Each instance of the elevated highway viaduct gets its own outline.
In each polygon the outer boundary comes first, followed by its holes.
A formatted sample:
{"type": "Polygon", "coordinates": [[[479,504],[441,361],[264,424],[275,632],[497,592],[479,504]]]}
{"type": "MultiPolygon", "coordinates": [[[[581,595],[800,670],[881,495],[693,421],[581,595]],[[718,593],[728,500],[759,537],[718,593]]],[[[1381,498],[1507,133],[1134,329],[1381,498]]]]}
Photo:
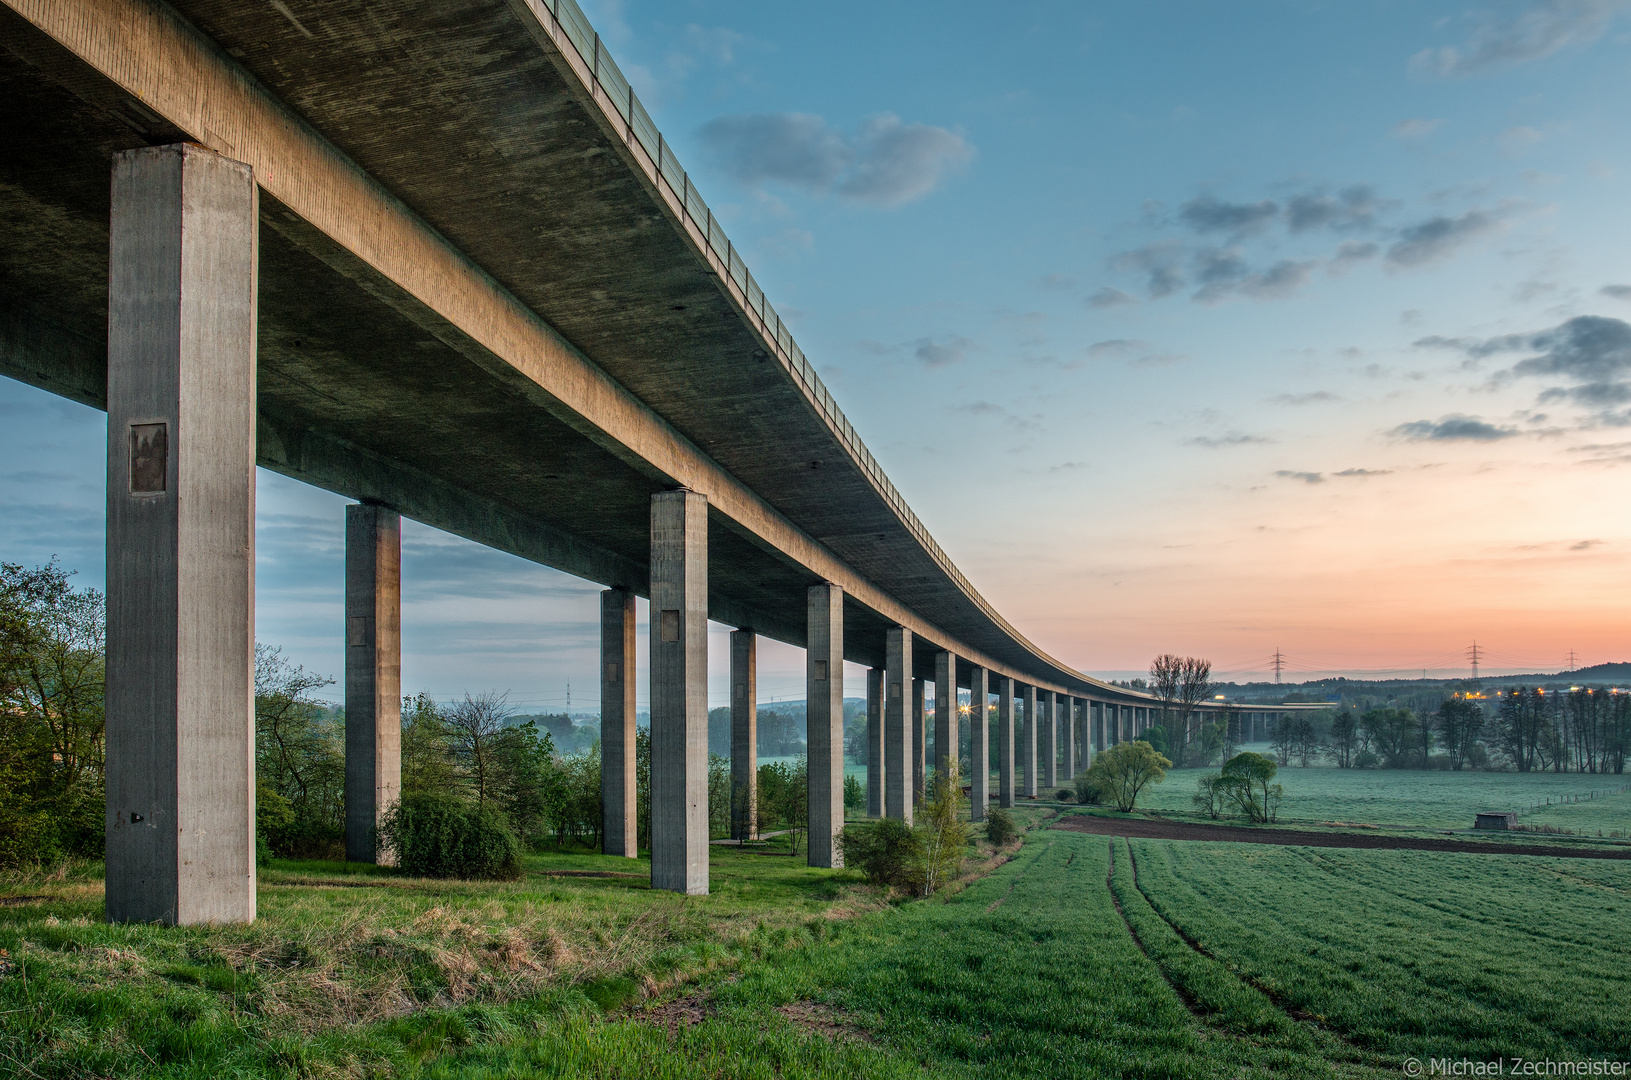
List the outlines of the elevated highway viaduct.
{"type": "Polygon", "coordinates": [[[971,691],[976,814],[986,806],[985,707],[995,694],[1003,801],[1071,775],[1092,750],[1147,724],[1152,698],[1086,677],[1033,645],[974,590],[907,506],[841,413],[572,0],[0,0],[0,233],[0,373],[108,411],[108,917],[188,923],[253,919],[253,475],[256,464],[349,497],[346,605],[347,845],[351,858],[375,859],[375,824],[399,790],[399,522],[402,515],[604,585],[602,689],[607,850],[633,855],[634,596],[651,600],[652,884],[692,893],[707,891],[706,621],[732,625],[738,769],[750,776],[753,642],[760,635],[808,648],[811,864],[835,866],[842,819],[842,662],[871,668],[870,811],[909,818],[924,772],[923,685],[935,686],[936,747],[957,747],[958,687],[971,691]]]}

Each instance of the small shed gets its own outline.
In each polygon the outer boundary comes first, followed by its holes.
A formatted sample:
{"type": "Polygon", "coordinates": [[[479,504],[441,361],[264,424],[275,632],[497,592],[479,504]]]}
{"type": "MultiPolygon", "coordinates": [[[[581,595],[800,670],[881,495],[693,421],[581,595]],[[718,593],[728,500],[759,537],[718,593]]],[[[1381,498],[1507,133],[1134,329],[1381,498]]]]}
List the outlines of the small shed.
{"type": "Polygon", "coordinates": [[[1480,812],[1476,813],[1474,828],[1481,830],[1506,830],[1515,829],[1517,825],[1517,811],[1507,811],[1493,812],[1480,812]]]}

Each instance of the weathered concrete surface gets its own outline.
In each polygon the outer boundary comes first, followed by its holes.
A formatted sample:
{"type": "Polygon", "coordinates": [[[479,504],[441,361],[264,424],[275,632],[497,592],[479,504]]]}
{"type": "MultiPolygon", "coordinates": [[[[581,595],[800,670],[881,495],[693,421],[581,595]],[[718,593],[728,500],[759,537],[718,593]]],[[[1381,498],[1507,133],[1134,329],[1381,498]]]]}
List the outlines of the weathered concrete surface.
{"type": "Polygon", "coordinates": [[[254,463],[257,189],[249,168],[196,147],[166,146],[121,153],[113,162],[108,328],[106,912],[109,920],[187,924],[250,921],[255,917],[253,650],[254,600],[254,463]]]}
{"type": "Polygon", "coordinates": [[[708,505],[705,496],[687,490],[656,493],[650,500],[651,588],[650,610],[652,887],[696,895],[708,893],[707,659],[708,505]]]}
{"type": "Polygon", "coordinates": [[[983,667],[975,666],[970,675],[970,719],[971,735],[970,804],[971,821],[980,821],[985,819],[989,794],[989,712],[988,673],[983,667]]]}
{"type": "Polygon", "coordinates": [[[390,859],[379,847],[379,826],[401,793],[401,634],[400,611],[401,569],[400,514],[372,503],[346,506],[345,617],[345,842],[347,860],[369,863],[390,859]]]}
{"type": "Polygon", "coordinates": [[[730,634],[731,738],[731,836],[738,841],[758,839],[757,791],[756,632],[750,629],[740,629],[730,634]]]}
{"type": "MultiPolygon", "coordinates": [[[[339,0],[312,10],[305,30],[260,0],[181,0],[173,10],[147,0],[5,0],[0,19],[0,134],[31,149],[0,164],[0,371],[97,405],[105,403],[107,160],[117,150],[186,137],[251,165],[263,189],[258,458],[267,467],[614,587],[644,592],[649,571],[645,499],[679,485],[709,495],[713,565],[709,602],[714,618],[802,646],[804,589],[826,579],[845,588],[848,658],[877,666],[889,625],[1045,687],[1103,688],[1036,650],[977,595],[866,474],[701,242],[699,229],[606,110],[588,72],[536,6],[492,0],[423,5],[400,0],[339,0]]],[[[924,648],[915,677],[929,677],[932,655],[924,648]]]]}
{"type": "Polygon", "coordinates": [[[1077,770],[1077,725],[1077,698],[1066,696],[1063,702],[1063,725],[1061,733],[1063,738],[1061,780],[1068,784],[1074,780],[1077,770]]]}
{"type": "Polygon", "coordinates": [[[636,739],[636,594],[626,589],[609,589],[601,593],[601,780],[603,853],[635,859],[638,853],[636,739]]]}
{"type": "Polygon", "coordinates": [[[1024,685],[1020,692],[1022,718],[1018,732],[1019,751],[1020,793],[1026,797],[1036,797],[1038,793],[1038,689],[1035,685],[1024,685]]]}
{"type": "Polygon", "coordinates": [[[926,700],[924,678],[913,678],[911,689],[912,742],[911,749],[913,802],[919,804],[923,802],[925,795],[926,738],[927,730],[925,704],[926,700]]]}
{"type": "Polygon", "coordinates": [[[913,637],[910,630],[896,626],[888,631],[885,670],[885,733],[884,760],[886,777],[884,816],[912,824],[914,809],[911,760],[914,743],[914,720],[910,705],[913,662],[913,637]]]}
{"type": "Polygon", "coordinates": [[[808,866],[834,868],[843,867],[843,857],[836,840],[844,825],[843,778],[843,673],[844,631],[842,590],[831,584],[811,586],[808,591],[807,673],[808,866]]]}
{"type": "Polygon", "coordinates": [[[1038,753],[1040,760],[1040,783],[1043,788],[1057,788],[1058,742],[1057,734],[1058,714],[1058,698],[1053,691],[1040,691],[1038,697],[1038,753]]]}

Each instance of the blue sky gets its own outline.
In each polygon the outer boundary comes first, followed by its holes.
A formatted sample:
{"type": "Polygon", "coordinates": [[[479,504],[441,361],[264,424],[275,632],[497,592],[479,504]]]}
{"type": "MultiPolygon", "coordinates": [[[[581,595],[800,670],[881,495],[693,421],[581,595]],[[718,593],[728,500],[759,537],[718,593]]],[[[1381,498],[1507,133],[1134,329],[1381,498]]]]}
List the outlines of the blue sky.
{"type": "MultiPolygon", "coordinates": [[[[1614,2],[803,5],[600,0],[583,6],[839,402],[924,521],[987,597],[1045,649],[1089,671],[1139,671],[1158,651],[1200,653],[1228,672],[1257,668],[1277,646],[1303,671],[1453,668],[1475,637],[1502,667],[1558,666],[1571,648],[1589,662],[1622,659],[1631,352],[1631,215],[1627,214],[1631,4],[1614,2]]],[[[417,527],[405,531],[405,685],[444,694],[493,687],[535,704],[593,703],[595,588],[417,527]]],[[[89,583],[101,582],[101,416],[0,380],[0,448],[16,466],[1,482],[4,558],[27,562],[57,553],[89,583]]],[[[317,670],[339,674],[340,500],[262,475],[259,634],[317,670]]],[[[766,647],[765,697],[800,695],[798,653],[766,647]]]]}

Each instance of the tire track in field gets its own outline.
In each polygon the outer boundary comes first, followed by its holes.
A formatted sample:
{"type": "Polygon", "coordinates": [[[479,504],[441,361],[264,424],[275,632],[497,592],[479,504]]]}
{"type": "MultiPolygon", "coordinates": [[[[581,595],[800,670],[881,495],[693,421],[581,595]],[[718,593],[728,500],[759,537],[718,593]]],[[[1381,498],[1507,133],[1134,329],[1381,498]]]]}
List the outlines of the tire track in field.
{"type": "Polygon", "coordinates": [[[1195,939],[1182,927],[1166,915],[1143,887],[1139,879],[1136,859],[1130,843],[1124,840],[1127,844],[1127,851],[1134,887],[1144,898],[1151,910],[1166,923],[1185,944],[1199,955],[1218,965],[1232,977],[1259,993],[1272,1005],[1291,1020],[1310,1027],[1334,1039],[1360,1055],[1366,1052],[1351,1043],[1340,1033],[1323,1023],[1317,1015],[1307,1010],[1288,1005],[1280,995],[1266,987],[1250,976],[1237,971],[1195,939]]]}
{"type": "MultiPolygon", "coordinates": [[[[1152,957],[1126,913],[1111,883],[1115,875],[1116,865],[1116,841],[1112,838],[1109,843],[1108,867],[1105,885],[1116,911],[1122,918],[1130,937],[1146,960],[1150,962],[1157,973],[1199,1023],[1213,1031],[1205,1013],[1189,993],[1170,978],[1159,962],[1152,957]]],[[[1133,880],[1136,888],[1136,872],[1133,880]]]]}

